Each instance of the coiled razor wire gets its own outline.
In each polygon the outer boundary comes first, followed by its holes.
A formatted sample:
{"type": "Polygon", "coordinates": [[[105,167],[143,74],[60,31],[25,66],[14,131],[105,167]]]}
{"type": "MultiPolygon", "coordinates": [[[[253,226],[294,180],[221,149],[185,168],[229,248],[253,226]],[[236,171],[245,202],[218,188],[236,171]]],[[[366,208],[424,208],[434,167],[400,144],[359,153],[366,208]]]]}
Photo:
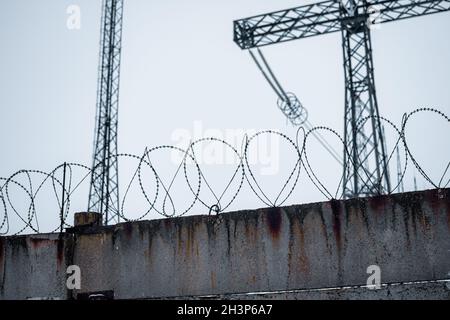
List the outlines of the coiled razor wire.
{"type": "Polygon", "coordinates": [[[409,113],[404,115],[402,123],[402,137],[405,148],[412,162],[418,171],[433,187],[438,189],[441,188],[446,188],[450,183],[450,179],[445,183],[443,183],[445,177],[447,173],[450,169],[450,160],[447,164],[445,170],[440,179],[436,184],[429,176],[425,171],[419,164],[408,146],[406,135],[405,131],[408,123],[412,117],[417,115],[417,114],[426,112],[431,113],[438,116],[449,124],[450,124],[450,118],[445,114],[439,110],[432,108],[419,108],[409,113]]]}
{"type": "MultiPolygon", "coordinates": [[[[342,176],[335,190],[331,190],[327,184],[320,180],[312,166],[308,152],[312,137],[317,137],[321,132],[330,134],[337,138],[342,147],[348,165],[352,159],[342,137],[333,129],[321,126],[310,128],[306,126],[299,128],[294,139],[280,132],[270,130],[260,131],[250,136],[245,136],[242,145],[238,148],[223,140],[212,137],[203,138],[190,142],[186,149],[168,145],[146,148],[141,155],[120,154],[115,157],[134,161],[135,169],[127,184],[116,213],[124,221],[135,221],[148,218],[152,212],[163,217],[178,217],[190,213],[197,201],[211,213],[219,214],[228,209],[237,199],[246,184],[252,192],[264,205],[272,207],[280,206],[295,195],[295,190],[299,183],[301,168],[305,170],[307,176],[320,193],[327,199],[343,199],[342,176]],[[294,164],[285,180],[280,181],[281,188],[274,198],[270,198],[256,175],[254,166],[249,160],[251,146],[264,135],[274,136],[284,141],[291,151],[290,156],[294,164]],[[204,167],[199,163],[196,151],[203,143],[214,144],[223,147],[233,155],[236,161],[236,165],[229,176],[224,176],[225,187],[218,192],[209,179],[204,167]],[[175,152],[181,154],[182,158],[173,175],[166,181],[156,166],[161,164],[156,159],[156,153],[175,152]],[[138,183],[138,192],[145,201],[145,208],[133,219],[126,215],[126,205],[132,191],[132,185],[138,183]],[[174,182],[179,176],[192,200],[180,207],[173,196],[174,182]],[[195,172],[195,177],[189,177],[188,167],[195,172]],[[212,200],[206,200],[207,193],[212,200]]],[[[19,170],[7,178],[0,178],[0,235],[10,234],[12,217],[22,225],[12,234],[21,234],[25,231],[39,233],[42,215],[37,204],[54,204],[54,212],[44,212],[53,216],[55,223],[51,230],[55,232],[72,226],[68,219],[74,195],[80,193],[81,186],[89,183],[95,169],[76,163],[64,163],[49,172],[37,170],[19,170]],[[44,186],[49,186],[51,194],[43,194],[44,186]],[[59,178],[64,171],[67,178],[63,181],[59,178]],[[20,192],[19,197],[12,190],[20,192]]],[[[381,177],[388,174],[388,165],[391,161],[396,150],[403,145],[405,162],[400,171],[398,182],[390,191],[381,186],[381,180],[377,184],[379,194],[389,194],[397,191],[405,176],[409,163],[413,164],[415,168],[431,186],[438,189],[448,187],[450,179],[445,180],[450,168],[449,160],[440,181],[433,181],[414,156],[407,138],[407,129],[411,119],[422,113],[427,113],[438,116],[445,124],[450,124],[450,118],[440,110],[429,108],[420,108],[404,115],[400,127],[384,117],[378,117],[378,121],[382,122],[392,128],[395,134],[395,144],[389,152],[381,177]]],[[[372,117],[359,120],[357,127],[361,126],[372,117]]]]}

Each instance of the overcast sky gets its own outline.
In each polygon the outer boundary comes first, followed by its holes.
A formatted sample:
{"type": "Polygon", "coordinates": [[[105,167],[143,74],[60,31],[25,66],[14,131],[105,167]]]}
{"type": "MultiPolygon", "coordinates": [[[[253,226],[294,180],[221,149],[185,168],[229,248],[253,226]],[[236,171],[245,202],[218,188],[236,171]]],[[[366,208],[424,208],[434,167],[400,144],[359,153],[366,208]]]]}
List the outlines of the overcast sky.
{"type": "MultiPolygon", "coordinates": [[[[215,130],[215,135],[246,130],[276,129],[295,139],[296,129],[289,125],[276,105],[276,97],[246,52],[240,50],[233,42],[232,21],[243,17],[305,4],[307,1],[281,0],[167,0],[161,1],[125,0],[119,126],[119,148],[121,152],[141,154],[146,146],[177,145],[180,132],[215,130]]],[[[0,176],[7,177],[21,168],[50,170],[64,161],[91,164],[95,112],[101,5],[101,0],[0,0],[0,153],[0,176]],[[69,30],[66,25],[68,5],[78,5],[81,10],[81,30],[69,30]]],[[[380,29],[373,32],[375,73],[380,113],[400,125],[402,114],[419,107],[434,107],[450,115],[450,12],[382,25],[380,29]]],[[[341,35],[333,34],[275,45],[264,49],[267,58],[285,88],[297,95],[309,112],[312,124],[332,127],[343,134],[344,88],[341,35]]],[[[432,176],[439,177],[449,160],[448,125],[437,117],[427,116],[411,124],[408,138],[419,160],[432,176]]],[[[316,152],[314,166],[327,186],[337,182],[341,173],[335,162],[311,142],[311,153],[316,152]]],[[[287,203],[300,203],[325,199],[311,185],[302,174],[299,186],[287,203]]],[[[266,206],[251,194],[238,198],[230,210],[266,206]]],[[[287,147],[276,156],[282,169],[289,165],[292,161],[287,147]]],[[[405,181],[407,188],[412,188],[412,171],[405,181]]],[[[421,179],[418,188],[430,187],[421,179]]],[[[207,213],[207,209],[199,207],[195,213],[207,213]]],[[[279,188],[268,182],[266,189],[279,188]]],[[[395,139],[387,130],[388,142],[395,139]]],[[[80,204],[72,210],[85,210],[80,204]]],[[[120,168],[133,172],[125,164],[120,168]]],[[[230,141],[239,149],[240,142],[230,141]]]]}

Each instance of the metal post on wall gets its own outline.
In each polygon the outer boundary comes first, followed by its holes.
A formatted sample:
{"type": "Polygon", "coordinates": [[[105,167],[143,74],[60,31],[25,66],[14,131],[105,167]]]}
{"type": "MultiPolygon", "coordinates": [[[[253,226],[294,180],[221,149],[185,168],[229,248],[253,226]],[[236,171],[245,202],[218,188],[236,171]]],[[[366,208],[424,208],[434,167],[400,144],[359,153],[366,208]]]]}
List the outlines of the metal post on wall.
{"type": "Polygon", "coordinates": [[[64,162],[63,169],[63,176],[62,189],[61,208],[60,217],[61,221],[60,226],[60,233],[64,232],[63,231],[64,221],[64,216],[65,198],[65,192],[66,176],[66,172],[67,164],[68,163],[64,162]]]}

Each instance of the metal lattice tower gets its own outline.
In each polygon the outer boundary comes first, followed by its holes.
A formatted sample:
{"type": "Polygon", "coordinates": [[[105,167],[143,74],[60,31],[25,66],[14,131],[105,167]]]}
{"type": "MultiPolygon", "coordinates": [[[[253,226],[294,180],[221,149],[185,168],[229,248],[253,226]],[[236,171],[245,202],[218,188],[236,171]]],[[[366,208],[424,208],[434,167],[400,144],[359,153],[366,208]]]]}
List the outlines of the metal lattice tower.
{"type": "Polygon", "coordinates": [[[89,196],[88,211],[97,212],[104,214],[106,224],[119,222],[118,208],[119,204],[117,145],[119,92],[121,49],[123,6],[123,0],[103,0],[103,8],[101,26],[101,33],[97,100],[96,123],[91,183],[89,196]]]}
{"type": "MultiPolygon", "coordinates": [[[[344,169],[343,184],[345,197],[372,195],[390,190],[389,172],[386,161],[387,157],[386,153],[382,126],[378,117],[379,113],[376,96],[373,67],[372,49],[369,26],[366,19],[358,19],[358,15],[364,15],[368,12],[357,12],[355,1],[349,1],[341,4],[341,16],[348,19],[342,23],[342,37],[345,75],[345,129],[344,137],[348,152],[344,152],[344,169]]],[[[361,8],[365,10],[367,6],[361,8]]]]}
{"type": "Polygon", "coordinates": [[[450,0],[330,0],[234,21],[234,40],[243,49],[250,49],[282,42],[337,32],[342,32],[342,40],[345,76],[345,129],[344,138],[347,152],[344,151],[343,186],[344,197],[348,198],[373,195],[389,192],[391,188],[387,160],[383,128],[380,121],[375,87],[371,37],[371,25],[426,15],[450,10],[450,0]]]}

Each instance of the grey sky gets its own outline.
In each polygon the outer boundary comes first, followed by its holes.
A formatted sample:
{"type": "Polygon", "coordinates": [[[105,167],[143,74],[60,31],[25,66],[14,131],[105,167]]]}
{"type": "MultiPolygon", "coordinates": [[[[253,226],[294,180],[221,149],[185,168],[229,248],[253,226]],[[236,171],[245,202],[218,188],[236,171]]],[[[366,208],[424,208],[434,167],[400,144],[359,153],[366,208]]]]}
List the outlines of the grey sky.
{"type": "MultiPolygon", "coordinates": [[[[247,16],[300,5],[306,1],[280,0],[276,1],[260,0],[167,0],[163,1],[125,0],[119,132],[119,149],[123,152],[140,154],[146,145],[173,144],[172,135],[178,129],[193,130],[195,120],[200,120],[205,129],[277,129],[293,137],[295,133],[276,106],[276,98],[246,52],[241,51],[232,41],[232,20],[247,16]]],[[[94,127],[101,1],[85,0],[0,0],[0,40],[2,47],[0,54],[0,176],[7,176],[21,168],[34,168],[49,170],[64,161],[80,162],[90,165],[94,127]],[[81,30],[68,30],[66,9],[71,3],[81,7],[81,30]]],[[[450,115],[450,37],[450,12],[383,25],[373,32],[375,74],[380,110],[383,115],[399,124],[403,113],[419,107],[435,107],[450,115]]],[[[344,89],[340,33],[281,44],[264,49],[266,57],[286,89],[296,93],[309,112],[311,122],[315,125],[330,126],[342,133],[343,125],[344,89]]],[[[411,126],[411,142],[417,150],[417,156],[438,177],[450,155],[446,124],[430,117],[422,123],[417,122],[411,126]]],[[[314,163],[325,180],[335,181],[341,174],[331,158],[314,163]]],[[[303,195],[291,198],[291,203],[322,199],[302,182],[297,191],[303,195]]],[[[233,209],[262,206],[256,198],[240,199],[233,209]]],[[[407,183],[411,189],[413,179],[409,175],[407,183]]]]}

